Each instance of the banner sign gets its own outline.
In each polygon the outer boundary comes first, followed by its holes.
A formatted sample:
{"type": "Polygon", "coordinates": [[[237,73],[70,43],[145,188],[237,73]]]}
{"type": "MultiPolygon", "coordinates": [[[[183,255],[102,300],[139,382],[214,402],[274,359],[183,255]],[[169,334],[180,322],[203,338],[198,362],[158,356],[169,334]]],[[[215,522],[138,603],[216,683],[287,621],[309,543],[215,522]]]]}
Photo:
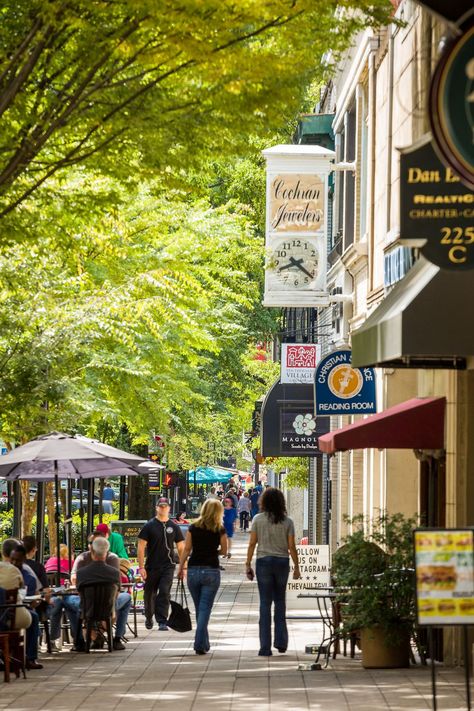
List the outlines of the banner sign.
{"type": "Polygon", "coordinates": [[[376,394],[374,369],[369,367],[363,368],[356,368],[351,366],[351,350],[346,349],[335,351],[323,358],[318,365],[315,374],[315,387],[316,415],[347,415],[376,413],[376,394]]]}
{"type": "Polygon", "coordinates": [[[419,625],[474,625],[474,529],[416,529],[414,533],[417,617],[419,625]]]}
{"type": "Polygon", "coordinates": [[[315,368],[321,357],[321,348],[319,344],[291,344],[283,343],[281,346],[281,370],[280,383],[300,383],[313,384],[315,368]]]}
{"type": "Polygon", "coordinates": [[[145,520],[132,520],[128,521],[112,520],[109,524],[113,532],[117,532],[123,536],[126,549],[130,558],[136,557],[138,535],[141,530],[147,521],[145,520]]]}
{"type": "Polygon", "coordinates": [[[413,146],[401,151],[400,164],[400,242],[408,242],[420,246],[424,257],[444,269],[461,270],[474,268],[474,192],[463,184],[458,176],[440,161],[429,135],[413,146]]]}
{"type": "Polygon", "coordinates": [[[436,67],[431,84],[429,116],[435,142],[444,163],[452,168],[467,186],[474,190],[474,19],[471,15],[471,20],[463,27],[464,33],[448,42],[436,67]]]}
{"type": "Polygon", "coordinates": [[[320,306],[329,304],[326,283],[327,261],[327,226],[328,176],[332,169],[333,151],[315,145],[283,145],[264,150],[263,154],[267,162],[266,242],[265,290],[264,306],[320,306]]]}
{"type": "Polygon", "coordinates": [[[299,598],[298,595],[312,592],[322,589],[330,587],[330,557],[328,545],[296,545],[297,550],[301,575],[301,580],[294,580],[292,576],[294,567],[292,561],[290,561],[290,573],[287,585],[286,599],[288,608],[297,609],[312,609],[313,611],[317,608],[314,598],[299,598]]]}
{"type": "Polygon", "coordinates": [[[321,454],[318,443],[318,437],[330,431],[330,421],[329,417],[315,417],[313,408],[306,408],[297,405],[282,407],[280,412],[281,456],[307,456],[310,454],[321,454]]]}

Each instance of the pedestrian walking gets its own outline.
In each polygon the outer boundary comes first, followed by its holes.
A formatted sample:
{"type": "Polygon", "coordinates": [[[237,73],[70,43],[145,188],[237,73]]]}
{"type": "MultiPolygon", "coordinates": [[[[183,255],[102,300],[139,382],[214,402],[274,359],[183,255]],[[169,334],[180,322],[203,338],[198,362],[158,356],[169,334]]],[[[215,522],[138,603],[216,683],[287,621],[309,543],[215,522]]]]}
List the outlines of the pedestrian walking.
{"type": "Polygon", "coordinates": [[[184,579],[184,565],[189,558],[187,574],[187,583],[196,609],[196,628],[194,644],[195,653],[201,655],[207,653],[210,648],[208,626],[214,600],[220,584],[219,550],[222,555],[227,555],[227,538],[223,524],[223,507],[221,502],[216,499],[209,499],[204,502],[198,520],[190,526],[185,539],[184,548],[180,556],[180,562],[178,570],[178,578],[184,579]]]}
{"type": "Polygon", "coordinates": [[[248,492],[244,492],[242,496],[240,497],[237,510],[239,515],[240,521],[240,531],[247,531],[249,523],[251,504],[248,492]]]}
{"type": "Polygon", "coordinates": [[[234,533],[235,523],[237,516],[237,509],[233,505],[232,499],[227,495],[224,501],[224,511],[223,518],[225,531],[227,535],[227,554],[222,556],[231,559],[231,552],[232,540],[234,533]]]}
{"type": "Polygon", "coordinates": [[[294,562],[293,580],[301,578],[295,541],[295,532],[293,520],[287,516],[285,500],[282,492],[276,488],[268,487],[262,495],[260,502],[261,513],[257,514],[253,519],[247,555],[246,567],[247,577],[253,580],[254,572],[251,565],[255,547],[257,548],[256,574],[260,599],[259,631],[260,643],[259,656],[272,656],[271,608],[274,603],[274,645],[280,653],[286,652],[288,644],[288,634],[286,622],[286,589],[289,572],[289,554],[294,562]]]}
{"type": "Polygon", "coordinates": [[[262,494],[262,488],[260,483],[254,487],[250,496],[251,506],[251,510],[250,515],[252,520],[259,512],[259,501],[262,494]]]}
{"type": "Polygon", "coordinates": [[[184,537],[179,525],[169,518],[170,508],[169,500],[162,496],[156,503],[156,516],[147,522],[139,533],[137,555],[140,574],[145,583],[144,590],[145,624],[147,629],[153,629],[153,617],[156,618],[159,630],[164,631],[168,629],[167,622],[168,618],[171,588],[173,581],[175,569],[175,560],[174,545],[180,555],[184,547],[184,537]],[[145,554],[146,547],[146,563],[144,563],[145,554]]]}

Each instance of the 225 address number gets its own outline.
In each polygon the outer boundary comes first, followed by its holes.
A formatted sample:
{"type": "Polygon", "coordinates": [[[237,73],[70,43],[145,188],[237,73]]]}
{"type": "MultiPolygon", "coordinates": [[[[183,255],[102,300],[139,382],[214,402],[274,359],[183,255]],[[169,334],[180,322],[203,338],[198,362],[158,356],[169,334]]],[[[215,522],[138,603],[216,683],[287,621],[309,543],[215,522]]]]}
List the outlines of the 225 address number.
{"type": "Polygon", "coordinates": [[[474,227],[468,227],[464,228],[458,227],[444,227],[440,229],[443,235],[440,241],[441,244],[449,245],[462,244],[474,244],[474,227]]]}

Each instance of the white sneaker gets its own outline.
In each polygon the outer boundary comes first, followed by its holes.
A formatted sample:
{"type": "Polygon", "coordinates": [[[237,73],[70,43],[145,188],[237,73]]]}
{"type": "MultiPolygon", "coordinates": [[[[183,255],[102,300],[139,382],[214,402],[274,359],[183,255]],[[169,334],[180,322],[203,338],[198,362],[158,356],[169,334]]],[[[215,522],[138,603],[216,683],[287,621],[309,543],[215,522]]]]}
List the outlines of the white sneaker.
{"type": "Polygon", "coordinates": [[[62,650],[62,642],[60,638],[53,640],[51,640],[51,645],[53,653],[54,652],[61,652],[62,650]]]}

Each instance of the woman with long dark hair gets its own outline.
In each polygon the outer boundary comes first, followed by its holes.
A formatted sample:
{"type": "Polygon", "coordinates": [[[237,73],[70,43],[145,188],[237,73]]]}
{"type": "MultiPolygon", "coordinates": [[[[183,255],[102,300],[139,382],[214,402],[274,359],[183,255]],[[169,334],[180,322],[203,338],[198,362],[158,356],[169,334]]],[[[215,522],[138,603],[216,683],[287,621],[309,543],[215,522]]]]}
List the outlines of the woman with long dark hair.
{"type": "Polygon", "coordinates": [[[247,554],[246,569],[248,579],[253,579],[254,572],[251,566],[254,551],[257,546],[256,574],[260,599],[259,633],[260,639],[259,656],[272,656],[271,607],[274,603],[274,645],[280,653],[286,652],[288,644],[288,633],[286,623],[286,589],[289,573],[289,554],[294,562],[293,579],[301,578],[299,569],[298,556],[295,543],[295,533],[293,520],[287,516],[285,500],[282,492],[278,489],[269,487],[264,491],[259,502],[261,513],[254,515],[247,554]]]}
{"type": "Polygon", "coordinates": [[[214,600],[220,584],[219,554],[227,555],[227,538],[223,523],[223,505],[218,499],[207,499],[202,506],[199,518],[189,528],[186,535],[184,549],[181,554],[177,577],[183,580],[185,564],[189,556],[187,576],[188,587],[195,605],[197,626],[195,634],[194,649],[197,654],[201,655],[207,653],[210,647],[208,632],[208,625],[214,600]]]}

